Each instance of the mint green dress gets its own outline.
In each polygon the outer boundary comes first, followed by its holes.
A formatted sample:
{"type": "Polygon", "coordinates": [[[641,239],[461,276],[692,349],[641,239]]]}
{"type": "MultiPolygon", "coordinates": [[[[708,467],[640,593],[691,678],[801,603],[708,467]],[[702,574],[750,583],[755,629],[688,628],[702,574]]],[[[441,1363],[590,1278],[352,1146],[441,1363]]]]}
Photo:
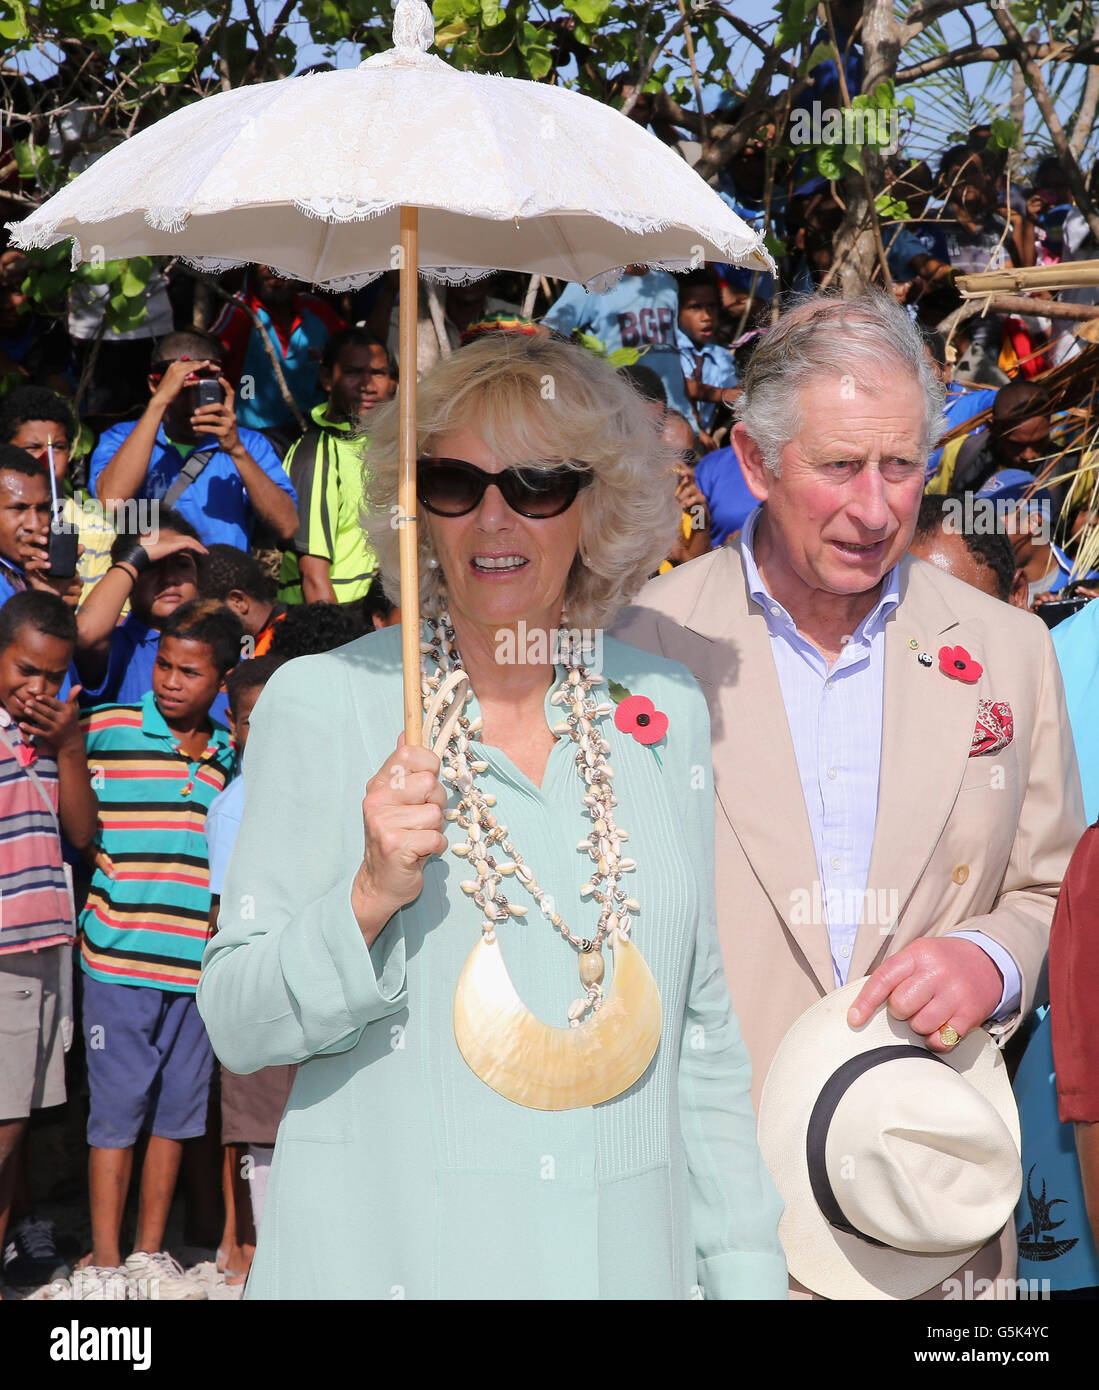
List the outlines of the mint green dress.
{"type": "MultiPolygon", "coordinates": [[[[462,964],[480,936],[480,913],[458,886],[469,870],[452,854],[428,862],[420,897],[395,915],[368,950],[350,909],[350,887],[363,853],[362,801],[367,781],[390,754],[403,725],[399,630],[392,627],[331,653],[291,661],[268,683],[253,714],[245,759],[245,810],[222,893],[219,931],[206,950],[197,998],[216,1052],[230,1070],[244,1074],[275,1063],[301,1064],[279,1132],[247,1298],[600,1299],[785,1298],[788,1278],[776,1231],[781,1205],[758,1152],[747,1055],[730,1003],[717,942],[713,893],[713,794],[707,704],[686,668],[607,638],[603,671],[670,717],[658,755],[602,720],[615,772],[616,815],[638,867],[622,883],[642,905],[632,933],[661,990],[664,1029],[653,1065],[629,1091],[599,1106],[554,1113],[526,1109],[496,1094],[467,1067],[452,1037],[452,1000],[462,964]]],[[[598,910],[578,897],[592,861],[576,845],[590,830],[570,738],[552,748],[541,789],[497,750],[486,747],[483,786],[498,796],[496,812],[575,934],[594,927],[598,910]]],[[[508,894],[532,910],[499,929],[506,965],[520,997],[541,1019],[560,1026],[578,990],[576,954],[516,886],[508,894]]]]}

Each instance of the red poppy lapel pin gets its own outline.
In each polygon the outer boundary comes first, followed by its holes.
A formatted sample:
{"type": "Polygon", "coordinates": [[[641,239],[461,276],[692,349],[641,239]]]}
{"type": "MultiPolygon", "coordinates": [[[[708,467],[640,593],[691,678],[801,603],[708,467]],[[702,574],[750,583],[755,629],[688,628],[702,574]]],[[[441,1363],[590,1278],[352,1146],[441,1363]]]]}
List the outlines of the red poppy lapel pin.
{"type": "Polygon", "coordinates": [[[655,746],[665,737],[669,724],[668,716],[664,712],[657,710],[652,700],[645,696],[632,694],[628,689],[613,680],[608,680],[608,690],[617,707],[614,716],[615,727],[621,732],[629,734],[640,744],[651,748],[658,765],[663,765],[655,746]]]}
{"type": "Polygon", "coordinates": [[[939,649],[939,668],[946,675],[967,684],[974,684],[983,673],[983,667],[961,646],[949,647],[945,646],[939,649]]]}

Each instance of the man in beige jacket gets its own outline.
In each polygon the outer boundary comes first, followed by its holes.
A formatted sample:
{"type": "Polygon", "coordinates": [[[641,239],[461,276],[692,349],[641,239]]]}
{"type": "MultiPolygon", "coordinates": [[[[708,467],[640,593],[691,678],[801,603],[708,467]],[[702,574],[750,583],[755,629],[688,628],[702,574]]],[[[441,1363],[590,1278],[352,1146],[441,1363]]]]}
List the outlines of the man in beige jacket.
{"type": "MultiPolygon", "coordinates": [[[[762,341],[749,370],[734,439],[748,485],[761,503],[737,541],[652,582],[619,621],[616,636],[686,664],[710,702],[717,801],[717,901],[726,975],[752,1061],[756,1101],[775,1050],[794,1020],[829,990],[870,975],[848,1017],[855,1028],[884,1003],[940,1052],[980,1024],[1005,1037],[1033,1005],[1059,884],[1084,823],[1079,782],[1056,659],[1044,624],[907,555],[922,494],[926,459],[940,428],[942,397],[916,329],[890,298],[811,300],[784,316],[762,341]]],[[[973,1264],[982,1276],[1014,1276],[1015,1246],[1010,1226],[973,1264]]]]}

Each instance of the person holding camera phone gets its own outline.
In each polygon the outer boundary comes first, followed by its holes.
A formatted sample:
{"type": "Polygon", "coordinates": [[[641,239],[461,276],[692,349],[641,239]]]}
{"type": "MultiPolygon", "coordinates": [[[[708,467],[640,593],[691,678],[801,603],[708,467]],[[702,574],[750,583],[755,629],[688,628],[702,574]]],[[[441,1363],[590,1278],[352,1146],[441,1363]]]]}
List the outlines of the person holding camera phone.
{"type": "Polygon", "coordinates": [[[149,381],[150,401],[139,421],[122,423],[103,433],[91,459],[89,477],[92,492],[110,511],[118,533],[137,531],[126,503],[156,502],[175,509],[193,524],[204,544],[225,543],[247,551],[256,519],[266,522],[281,541],[289,541],[297,529],[296,493],[272,446],[261,433],[237,426],[233,391],[222,371],[224,352],[219,342],[206,334],[190,330],[172,333],[156,345],[149,381]]]}
{"type": "Polygon", "coordinates": [[[47,475],[35,458],[24,449],[8,444],[0,444],[0,606],[15,594],[32,588],[56,593],[72,609],[79,601],[82,585],[77,574],[63,575],[51,569],[49,542],[50,538],[51,496],[47,475]]]}

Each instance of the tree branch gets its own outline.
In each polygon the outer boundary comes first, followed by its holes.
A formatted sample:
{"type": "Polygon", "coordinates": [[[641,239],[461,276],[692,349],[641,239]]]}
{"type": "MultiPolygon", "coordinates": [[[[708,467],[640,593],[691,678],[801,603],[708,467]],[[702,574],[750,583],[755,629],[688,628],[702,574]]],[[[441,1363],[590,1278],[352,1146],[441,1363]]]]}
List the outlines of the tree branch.
{"type": "Polygon", "coordinates": [[[1059,160],[1079,210],[1086,220],[1093,236],[1099,239],[1099,217],[1096,213],[1077,161],[1071,150],[1038,65],[1025,49],[1025,43],[1006,9],[994,8],[992,12],[995,21],[1005,37],[1022,69],[1033,97],[1045,122],[1059,160]]]}
{"type": "Polygon", "coordinates": [[[945,14],[964,8],[957,0],[919,0],[902,20],[905,43],[945,14]]]}
{"type": "MultiPolygon", "coordinates": [[[[707,8],[721,15],[741,36],[745,38],[765,55],[774,53],[773,45],[761,38],[754,28],[720,3],[711,3],[707,8]]],[[[780,58],[774,69],[790,77],[797,77],[797,68],[786,60],[780,58]]]]}
{"type": "Polygon", "coordinates": [[[703,103],[701,83],[695,56],[694,44],[686,9],[685,0],[678,0],[678,5],[684,25],[685,46],[692,75],[692,79],[699,116],[700,131],[703,145],[707,142],[707,127],[703,103]]]}
{"type": "MultiPolygon", "coordinates": [[[[1010,44],[971,46],[946,53],[899,70],[895,80],[897,84],[911,82],[939,71],[959,68],[982,62],[996,62],[1019,57],[1010,44]]],[[[1075,48],[1061,43],[1029,43],[1020,39],[1024,51],[1037,61],[1069,62],[1094,65],[1099,63],[1099,46],[1093,41],[1075,48]]]]}
{"type": "MultiPolygon", "coordinates": [[[[1088,71],[1080,103],[1074,120],[1073,133],[1069,141],[1069,147],[1075,159],[1079,161],[1095,121],[1097,106],[1099,102],[1099,66],[1091,66],[1088,71]]],[[[1097,18],[1092,34],[1093,43],[1099,35],[1099,18],[1097,18]]]]}
{"type": "MultiPolygon", "coordinates": [[[[626,99],[621,109],[623,114],[629,115],[651,74],[660,55],[671,40],[684,28],[685,18],[681,17],[674,21],[647,59],[642,63],[633,83],[633,90],[626,99]]],[[[686,127],[693,129],[697,127],[686,127]]]]}

